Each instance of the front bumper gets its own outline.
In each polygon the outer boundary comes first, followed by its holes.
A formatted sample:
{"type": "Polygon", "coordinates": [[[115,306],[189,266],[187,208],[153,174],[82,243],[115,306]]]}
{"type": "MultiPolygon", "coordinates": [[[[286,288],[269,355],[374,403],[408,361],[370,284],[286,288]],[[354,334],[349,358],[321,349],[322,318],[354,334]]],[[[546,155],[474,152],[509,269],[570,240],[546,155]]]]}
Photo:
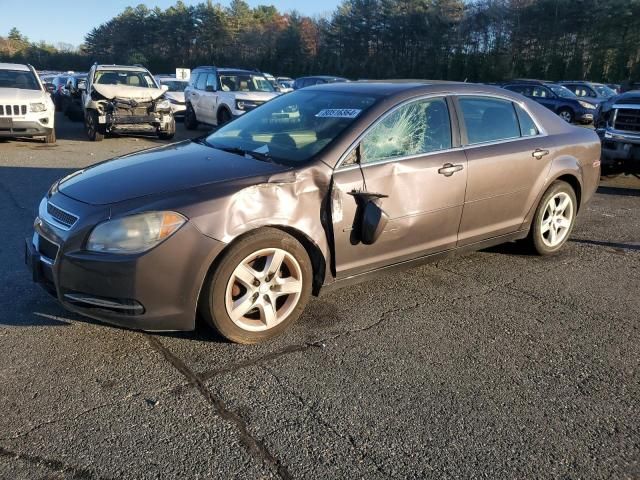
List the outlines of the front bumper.
{"type": "MultiPolygon", "coordinates": [[[[57,193],[56,206],[80,214],[80,220],[68,232],[38,217],[34,225],[34,236],[26,240],[25,261],[31,271],[33,280],[55,296],[66,309],[97,320],[127,328],[156,331],[192,330],[195,326],[195,317],[199,294],[210,266],[225,244],[205,236],[189,222],[171,237],[156,247],[142,254],[132,255],[118,255],[89,252],[82,248],[97,219],[106,212],[88,214],[86,222],[76,202],[57,193]]],[[[89,206],[84,204],[85,212],[89,206]]]]}
{"type": "Polygon", "coordinates": [[[53,130],[53,126],[49,124],[48,118],[44,118],[38,121],[18,120],[9,118],[7,119],[0,119],[0,137],[23,137],[46,136],[53,130]]]}
{"type": "Polygon", "coordinates": [[[584,124],[588,124],[593,122],[594,120],[594,115],[593,110],[584,110],[576,113],[576,120],[581,123],[584,124]]]}
{"type": "Polygon", "coordinates": [[[606,129],[600,129],[598,132],[602,142],[602,164],[603,170],[628,173],[640,173],[640,134],[629,133],[608,128],[606,129]]]}
{"type": "Polygon", "coordinates": [[[108,113],[98,117],[98,123],[105,126],[108,131],[115,132],[148,132],[169,131],[173,115],[169,113],[155,113],[147,115],[115,115],[108,113]]]}

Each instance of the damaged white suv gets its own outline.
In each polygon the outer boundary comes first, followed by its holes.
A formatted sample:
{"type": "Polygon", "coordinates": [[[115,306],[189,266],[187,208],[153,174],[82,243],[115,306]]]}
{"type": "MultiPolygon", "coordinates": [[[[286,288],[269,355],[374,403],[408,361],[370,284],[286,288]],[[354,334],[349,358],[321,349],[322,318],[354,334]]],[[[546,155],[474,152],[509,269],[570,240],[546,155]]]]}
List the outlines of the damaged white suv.
{"type": "Polygon", "coordinates": [[[172,139],[175,133],[175,123],[170,102],[163,97],[167,88],[161,88],[148,70],[140,66],[94,65],[89,72],[86,83],[79,82],[78,88],[83,91],[82,99],[86,132],[89,139],[93,141],[101,141],[105,135],[113,133],[148,133],[155,134],[162,139],[172,139]]]}
{"type": "Polygon", "coordinates": [[[29,65],[6,63],[0,63],[0,138],[13,137],[44,137],[46,143],[56,143],[56,138],[54,124],[55,107],[50,95],[44,88],[34,68],[29,65]]]}

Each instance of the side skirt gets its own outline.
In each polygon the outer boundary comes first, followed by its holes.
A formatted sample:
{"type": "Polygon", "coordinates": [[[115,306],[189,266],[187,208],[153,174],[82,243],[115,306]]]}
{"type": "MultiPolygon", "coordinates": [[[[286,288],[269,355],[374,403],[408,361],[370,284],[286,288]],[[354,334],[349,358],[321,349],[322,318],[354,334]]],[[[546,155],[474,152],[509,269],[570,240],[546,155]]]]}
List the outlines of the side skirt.
{"type": "Polygon", "coordinates": [[[323,285],[319,292],[318,296],[322,296],[345,287],[374,279],[381,275],[403,271],[407,269],[434,262],[442,259],[488,248],[512,241],[520,240],[526,238],[529,232],[529,228],[505,235],[495,237],[471,244],[419,257],[415,259],[389,265],[370,271],[347,277],[336,280],[331,283],[323,285]]]}

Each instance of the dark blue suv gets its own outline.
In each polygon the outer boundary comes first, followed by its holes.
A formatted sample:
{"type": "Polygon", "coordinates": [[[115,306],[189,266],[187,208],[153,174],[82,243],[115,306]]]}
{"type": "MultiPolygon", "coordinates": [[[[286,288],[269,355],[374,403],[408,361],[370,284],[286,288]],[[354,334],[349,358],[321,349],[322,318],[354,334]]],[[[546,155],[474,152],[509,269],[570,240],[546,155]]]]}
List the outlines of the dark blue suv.
{"type": "Polygon", "coordinates": [[[519,93],[543,105],[553,111],[566,121],[570,123],[577,122],[585,124],[593,122],[595,111],[599,102],[594,99],[584,99],[578,98],[575,94],[565,87],[551,82],[533,81],[514,81],[501,85],[505,89],[519,93]]]}

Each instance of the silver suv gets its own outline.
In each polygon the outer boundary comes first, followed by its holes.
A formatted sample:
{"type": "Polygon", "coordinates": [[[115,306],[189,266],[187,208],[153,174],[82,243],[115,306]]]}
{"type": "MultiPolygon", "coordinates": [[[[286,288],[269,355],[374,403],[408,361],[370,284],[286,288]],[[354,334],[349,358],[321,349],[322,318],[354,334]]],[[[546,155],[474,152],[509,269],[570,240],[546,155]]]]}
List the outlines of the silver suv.
{"type": "Polygon", "coordinates": [[[217,126],[224,124],[248,111],[261,105],[279,95],[273,86],[263,74],[255,71],[207,66],[196,68],[191,74],[190,82],[185,91],[186,110],[185,117],[185,127],[191,130],[197,128],[199,123],[217,126]]]}

